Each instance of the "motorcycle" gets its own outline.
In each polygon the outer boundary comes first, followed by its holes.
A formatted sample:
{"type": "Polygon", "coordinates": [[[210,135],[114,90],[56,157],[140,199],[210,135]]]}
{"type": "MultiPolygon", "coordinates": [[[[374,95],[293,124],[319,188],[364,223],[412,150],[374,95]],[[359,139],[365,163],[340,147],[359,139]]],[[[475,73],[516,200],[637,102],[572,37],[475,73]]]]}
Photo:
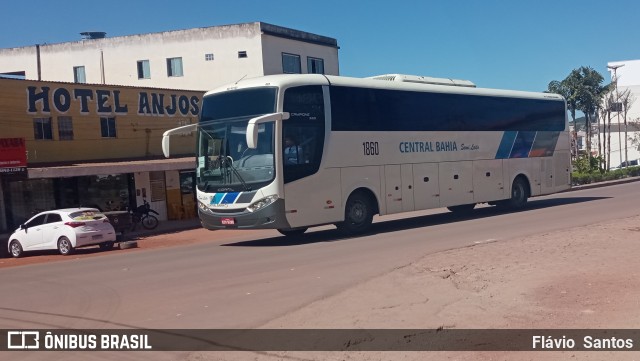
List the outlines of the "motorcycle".
{"type": "Polygon", "coordinates": [[[155,229],[159,223],[158,218],[154,215],[159,215],[159,213],[151,208],[149,203],[144,199],[143,204],[137,207],[131,212],[132,224],[131,231],[135,230],[136,226],[140,223],[145,229],[150,230],[155,229]]]}

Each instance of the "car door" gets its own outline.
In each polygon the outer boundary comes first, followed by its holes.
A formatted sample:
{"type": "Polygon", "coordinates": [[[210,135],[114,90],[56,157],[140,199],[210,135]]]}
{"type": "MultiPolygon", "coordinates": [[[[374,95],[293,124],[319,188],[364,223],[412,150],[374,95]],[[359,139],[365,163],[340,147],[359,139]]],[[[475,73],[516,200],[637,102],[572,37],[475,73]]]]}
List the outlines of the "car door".
{"type": "Polygon", "coordinates": [[[40,227],[42,236],[40,243],[35,249],[53,249],[57,248],[57,242],[60,231],[59,227],[63,226],[63,223],[61,215],[57,213],[47,213],[45,220],[42,226],[40,227]]]}
{"type": "Polygon", "coordinates": [[[27,221],[22,228],[23,235],[23,239],[21,240],[21,244],[24,250],[30,250],[37,249],[42,242],[42,226],[44,223],[47,214],[41,214],[27,221]]]}

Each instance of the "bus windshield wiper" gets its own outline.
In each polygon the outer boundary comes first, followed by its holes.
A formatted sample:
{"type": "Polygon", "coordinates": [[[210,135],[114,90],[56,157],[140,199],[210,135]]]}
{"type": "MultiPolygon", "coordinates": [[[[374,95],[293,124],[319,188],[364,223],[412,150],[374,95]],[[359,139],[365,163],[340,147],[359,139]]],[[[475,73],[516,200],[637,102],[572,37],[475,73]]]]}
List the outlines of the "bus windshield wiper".
{"type": "Polygon", "coordinates": [[[248,186],[243,178],[233,164],[233,159],[229,156],[227,156],[222,158],[225,165],[231,169],[233,173],[241,183],[245,191],[250,191],[253,189],[252,188],[248,186]]]}

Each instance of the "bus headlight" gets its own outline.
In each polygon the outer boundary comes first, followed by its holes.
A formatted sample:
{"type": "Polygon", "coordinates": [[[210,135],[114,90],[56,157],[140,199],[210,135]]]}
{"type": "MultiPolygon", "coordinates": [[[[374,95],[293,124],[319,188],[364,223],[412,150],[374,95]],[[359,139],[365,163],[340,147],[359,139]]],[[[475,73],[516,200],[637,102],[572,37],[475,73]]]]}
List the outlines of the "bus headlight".
{"type": "Polygon", "coordinates": [[[277,200],[278,196],[276,195],[272,195],[259,200],[253,203],[246,208],[249,212],[254,212],[267,206],[271,204],[277,200]]]}
{"type": "Polygon", "coordinates": [[[200,201],[198,201],[198,206],[200,210],[201,211],[209,213],[211,212],[210,208],[204,203],[200,201]]]}

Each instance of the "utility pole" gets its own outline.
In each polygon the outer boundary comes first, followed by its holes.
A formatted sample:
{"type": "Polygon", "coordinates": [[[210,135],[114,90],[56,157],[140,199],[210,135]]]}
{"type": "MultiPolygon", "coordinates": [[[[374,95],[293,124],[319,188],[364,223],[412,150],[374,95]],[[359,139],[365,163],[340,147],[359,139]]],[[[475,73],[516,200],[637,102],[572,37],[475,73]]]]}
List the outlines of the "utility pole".
{"type": "MultiPolygon", "coordinates": [[[[626,64],[619,64],[617,65],[607,65],[607,68],[613,70],[613,75],[612,79],[614,83],[616,99],[616,107],[615,105],[617,123],[618,127],[619,141],[619,153],[620,165],[622,165],[622,146],[620,138],[620,133],[621,129],[620,124],[620,118],[619,114],[621,110],[619,107],[620,102],[618,90],[617,85],[618,80],[617,75],[617,69],[624,66],[626,64]]],[[[610,169],[610,163],[609,166],[610,169]]]]}

